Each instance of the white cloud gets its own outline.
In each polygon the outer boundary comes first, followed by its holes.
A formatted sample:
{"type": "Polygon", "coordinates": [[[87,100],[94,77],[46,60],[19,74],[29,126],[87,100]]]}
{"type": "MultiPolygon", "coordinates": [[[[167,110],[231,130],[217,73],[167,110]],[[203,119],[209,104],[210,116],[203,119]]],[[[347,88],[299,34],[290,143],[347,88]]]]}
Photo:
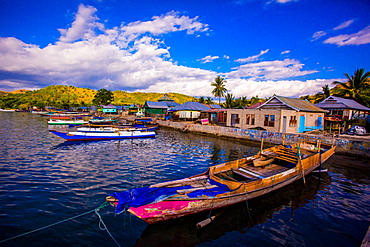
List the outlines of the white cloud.
{"type": "Polygon", "coordinates": [[[94,28],[103,29],[103,25],[95,21],[99,20],[99,18],[93,14],[98,10],[91,6],[87,6],[80,4],[74,21],[69,29],[59,29],[61,34],[60,41],[65,42],[72,42],[81,39],[88,39],[95,36],[94,28]]]}
{"type": "MultiPolygon", "coordinates": [[[[192,18],[171,12],[146,22],[136,22],[108,29],[98,22],[95,8],[81,4],[75,18],[70,28],[61,30],[61,36],[59,41],[44,48],[31,44],[27,44],[15,38],[0,38],[0,88],[7,91],[12,91],[16,89],[26,89],[33,90],[50,85],[70,85],[95,89],[106,88],[112,90],[155,92],[163,93],[168,92],[176,92],[196,96],[210,95],[212,90],[211,83],[218,74],[213,71],[181,66],[172,61],[170,52],[163,39],[159,39],[156,35],[162,35],[168,33],[182,31],[195,36],[199,33],[204,33],[208,31],[208,25],[199,22],[197,18],[192,18]]],[[[319,80],[313,81],[285,80],[289,78],[318,72],[311,70],[303,70],[304,64],[295,59],[286,59],[245,64],[224,75],[228,81],[226,88],[236,96],[253,96],[268,97],[277,92],[285,96],[314,93],[321,90],[323,82],[319,80]]],[[[242,62],[254,61],[270,50],[262,50],[258,55],[247,58],[242,62]]],[[[211,62],[219,56],[206,56],[200,61],[211,62]]],[[[229,59],[228,55],[222,58],[229,59]]]]}
{"type": "Polygon", "coordinates": [[[199,61],[201,61],[201,63],[206,63],[213,62],[214,60],[219,58],[219,56],[213,56],[207,55],[207,56],[198,60],[199,61]]]}
{"type": "Polygon", "coordinates": [[[354,21],[354,19],[347,21],[342,23],[338,26],[332,29],[335,30],[339,30],[347,27],[351,25],[354,21]]]}
{"type": "Polygon", "coordinates": [[[267,80],[265,81],[248,79],[237,79],[227,79],[227,88],[233,88],[229,91],[236,97],[240,97],[245,96],[248,98],[250,98],[257,95],[261,98],[266,98],[276,94],[288,97],[299,97],[304,95],[313,94],[317,93],[322,91],[322,87],[327,84],[331,84],[333,80],[325,80],[321,79],[301,81],[302,80],[281,80],[277,81],[267,80]]]}
{"type": "Polygon", "coordinates": [[[290,50],[286,50],[286,51],[281,52],[281,55],[290,53],[290,50]]]}
{"type": "Polygon", "coordinates": [[[268,49],[264,50],[263,50],[257,55],[252,56],[245,58],[241,58],[234,61],[241,63],[242,63],[254,61],[258,60],[259,57],[265,54],[270,50],[268,49]]]}
{"type": "Polygon", "coordinates": [[[329,38],[324,41],[324,43],[329,44],[335,44],[339,46],[352,45],[370,44],[370,25],[362,30],[356,33],[352,34],[348,34],[340,35],[329,38]]]}
{"type": "Polygon", "coordinates": [[[139,36],[143,34],[148,33],[155,35],[160,35],[172,32],[182,31],[186,31],[187,34],[193,34],[199,32],[205,32],[209,30],[208,24],[204,24],[198,21],[197,22],[198,17],[192,18],[187,17],[189,16],[180,16],[178,12],[170,11],[166,15],[158,16],[154,16],[151,21],[142,22],[140,21],[134,22],[127,25],[121,27],[120,30],[122,33],[119,38],[120,41],[126,42],[130,42],[134,40],[139,36]]]}
{"type": "Polygon", "coordinates": [[[257,63],[253,63],[242,65],[234,69],[237,69],[227,74],[227,77],[232,78],[247,78],[256,79],[275,80],[284,78],[288,78],[306,75],[318,72],[313,70],[302,70],[304,65],[297,60],[293,59],[283,59],[285,60],[266,61],[257,63]]]}
{"type": "Polygon", "coordinates": [[[312,37],[312,40],[310,41],[314,41],[317,40],[322,37],[328,34],[324,31],[317,31],[317,33],[316,31],[312,37]]]}
{"type": "Polygon", "coordinates": [[[265,3],[268,4],[270,4],[276,2],[274,3],[284,4],[290,2],[296,2],[299,0],[269,0],[265,3]]]}

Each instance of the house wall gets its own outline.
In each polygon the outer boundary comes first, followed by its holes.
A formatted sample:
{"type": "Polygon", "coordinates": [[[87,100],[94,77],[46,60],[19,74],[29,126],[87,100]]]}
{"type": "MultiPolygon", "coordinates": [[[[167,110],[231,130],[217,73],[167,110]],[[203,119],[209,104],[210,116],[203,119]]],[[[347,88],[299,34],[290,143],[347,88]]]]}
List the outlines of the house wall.
{"type": "Polygon", "coordinates": [[[198,111],[178,111],[179,118],[183,118],[194,119],[198,118],[200,116],[200,112],[198,111]]]}
{"type": "Polygon", "coordinates": [[[162,108],[145,108],[145,112],[151,114],[165,114],[167,110],[162,108]]]}
{"type": "Polygon", "coordinates": [[[323,128],[323,121],[324,113],[299,112],[294,110],[284,110],[262,109],[227,109],[227,121],[226,126],[239,128],[242,129],[248,129],[257,127],[261,127],[269,131],[273,132],[296,133],[300,133],[306,131],[323,128]],[[267,114],[269,117],[274,116],[274,126],[269,126],[265,120],[267,114]],[[248,125],[247,121],[247,115],[251,116],[254,115],[255,121],[253,125],[250,120],[248,125]],[[321,117],[321,126],[319,126],[320,119],[321,117]],[[300,131],[300,127],[304,131],[300,131]],[[237,119],[235,115],[238,115],[237,119]]]}
{"type": "Polygon", "coordinates": [[[117,113],[117,109],[113,108],[104,108],[101,110],[105,113],[117,113]]]}

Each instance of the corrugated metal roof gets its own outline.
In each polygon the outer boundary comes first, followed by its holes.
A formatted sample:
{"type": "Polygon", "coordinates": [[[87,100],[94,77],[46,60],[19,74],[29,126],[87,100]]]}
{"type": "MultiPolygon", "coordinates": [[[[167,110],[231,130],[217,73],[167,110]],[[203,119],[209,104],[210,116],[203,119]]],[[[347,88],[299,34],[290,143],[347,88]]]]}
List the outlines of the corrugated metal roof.
{"type": "Polygon", "coordinates": [[[221,109],[222,107],[220,105],[216,104],[209,104],[208,106],[212,109],[221,109]]]}
{"type": "Polygon", "coordinates": [[[261,105],[265,103],[266,102],[259,102],[255,104],[248,107],[246,108],[249,109],[254,109],[261,105]]]}
{"type": "Polygon", "coordinates": [[[362,105],[355,101],[354,100],[342,98],[334,96],[330,96],[323,101],[320,103],[314,105],[316,106],[325,109],[349,109],[365,111],[370,111],[370,108],[367,107],[362,105]]]}
{"type": "Polygon", "coordinates": [[[203,111],[212,109],[200,103],[196,102],[187,102],[183,104],[172,108],[173,111],[203,111]]]}
{"type": "Polygon", "coordinates": [[[164,94],[164,96],[157,100],[160,101],[175,101],[166,94],[164,94]]]}
{"type": "Polygon", "coordinates": [[[263,104],[257,107],[257,109],[289,109],[289,108],[297,111],[310,112],[325,112],[327,111],[314,105],[308,101],[299,99],[289,98],[281,96],[274,95],[274,96],[263,104]]]}
{"type": "Polygon", "coordinates": [[[146,101],[145,104],[148,108],[166,109],[168,108],[168,106],[167,102],[162,101],[160,102],[146,101]]]}

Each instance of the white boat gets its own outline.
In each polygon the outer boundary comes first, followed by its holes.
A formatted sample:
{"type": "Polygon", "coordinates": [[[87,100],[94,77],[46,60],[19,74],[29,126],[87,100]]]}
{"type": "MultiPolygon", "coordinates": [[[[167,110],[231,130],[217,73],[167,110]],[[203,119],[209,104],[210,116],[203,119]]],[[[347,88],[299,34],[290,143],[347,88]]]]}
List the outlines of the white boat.
{"type": "Polygon", "coordinates": [[[16,112],[16,110],[10,109],[0,109],[1,112],[16,112]]]}
{"type": "Polygon", "coordinates": [[[99,140],[122,139],[146,138],[151,138],[155,137],[156,133],[153,131],[140,131],[136,130],[132,131],[124,130],[120,131],[116,131],[110,132],[111,131],[101,132],[93,132],[89,131],[85,132],[79,131],[70,132],[66,133],[52,130],[50,130],[50,132],[68,141],[82,141],[99,140]]]}
{"type": "Polygon", "coordinates": [[[59,119],[50,119],[49,121],[48,119],[48,124],[51,125],[81,125],[89,123],[87,122],[89,121],[81,120],[75,120],[71,119],[67,120],[59,119]]]}

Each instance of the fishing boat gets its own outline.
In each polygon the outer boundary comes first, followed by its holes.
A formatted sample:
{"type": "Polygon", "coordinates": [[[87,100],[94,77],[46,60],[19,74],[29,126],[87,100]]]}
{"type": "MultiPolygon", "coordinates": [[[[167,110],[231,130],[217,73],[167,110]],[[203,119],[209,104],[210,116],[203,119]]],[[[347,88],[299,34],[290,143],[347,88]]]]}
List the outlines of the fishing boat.
{"type": "Polygon", "coordinates": [[[77,131],[82,132],[108,132],[127,131],[153,131],[158,128],[158,124],[157,126],[147,127],[143,127],[129,126],[109,125],[101,125],[90,124],[86,125],[83,125],[77,128],[77,131]]]}
{"type": "Polygon", "coordinates": [[[206,172],[183,179],[155,184],[148,187],[130,189],[122,192],[115,192],[106,197],[106,201],[113,205],[117,214],[127,211],[150,224],[184,216],[227,206],[263,195],[280,188],[300,179],[305,181],[305,177],[333,155],[335,151],[335,146],[316,142],[299,143],[287,146],[280,145],[262,150],[256,155],[209,167],[206,172]],[[262,157],[268,157],[274,161],[263,166],[255,166],[253,161],[262,157]]]}
{"type": "Polygon", "coordinates": [[[0,109],[1,112],[16,112],[16,110],[14,109],[0,109]]]}
{"type": "Polygon", "coordinates": [[[92,118],[94,119],[90,119],[89,122],[91,124],[111,124],[117,122],[117,119],[111,118],[92,118]]]}
{"type": "Polygon", "coordinates": [[[50,119],[49,121],[48,119],[48,124],[51,125],[80,125],[87,124],[88,122],[88,121],[76,119],[50,119]]]}
{"type": "Polygon", "coordinates": [[[112,130],[100,131],[75,131],[66,133],[53,130],[48,130],[52,133],[66,140],[67,141],[87,141],[102,140],[121,139],[125,139],[146,138],[150,138],[155,137],[156,133],[154,131],[126,130],[116,130],[110,131],[112,130]]]}

